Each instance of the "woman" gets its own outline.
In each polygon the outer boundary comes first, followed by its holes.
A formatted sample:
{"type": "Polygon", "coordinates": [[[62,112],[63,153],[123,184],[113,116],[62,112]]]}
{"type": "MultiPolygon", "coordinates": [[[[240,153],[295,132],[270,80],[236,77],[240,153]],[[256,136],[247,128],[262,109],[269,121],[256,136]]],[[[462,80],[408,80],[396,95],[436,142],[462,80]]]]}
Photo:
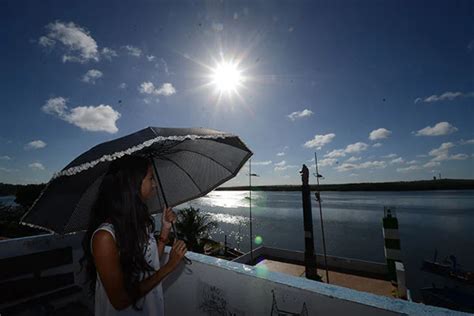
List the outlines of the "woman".
{"type": "Polygon", "coordinates": [[[86,260],[88,281],[90,281],[91,294],[95,296],[95,315],[164,315],[163,295],[161,281],[179,265],[187,250],[183,240],[174,241],[167,263],[161,266],[159,259],[162,255],[172,223],[176,221],[176,215],[171,208],[164,208],[161,219],[161,232],[158,242],[153,235],[155,229],[153,220],[145,203],[154,193],[156,184],[154,180],[152,167],[148,159],[134,156],[126,156],[113,162],[103,180],[97,200],[91,212],[88,230],[83,240],[84,256],[81,260],[81,267],[86,260]]]}

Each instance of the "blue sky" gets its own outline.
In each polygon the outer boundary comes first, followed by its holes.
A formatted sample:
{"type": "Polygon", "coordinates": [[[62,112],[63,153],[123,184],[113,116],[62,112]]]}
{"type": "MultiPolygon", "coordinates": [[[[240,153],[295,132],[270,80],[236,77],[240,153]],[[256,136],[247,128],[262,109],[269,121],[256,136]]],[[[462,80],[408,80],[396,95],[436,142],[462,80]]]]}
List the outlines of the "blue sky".
{"type": "MultiPolygon", "coordinates": [[[[239,135],[253,151],[252,170],[261,176],[252,178],[252,184],[300,184],[299,171],[303,163],[314,169],[314,154],[316,150],[324,183],[336,183],[430,179],[439,174],[447,178],[474,178],[474,2],[468,1],[182,1],[80,1],[70,2],[46,1],[1,1],[0,8],[2,51],[0,80],[2,100],[0,122],[0,182],[21,184],[46,182],[78,155],[99,143],[123,136],[148,126],[175,127],[208,127],[239,135]],[[219,64],[233,64],[242,77],[233,91],[220,91],[212,75],[219,64]]],[[[247,169],[225,185],[248,184],[247,169]]]]}

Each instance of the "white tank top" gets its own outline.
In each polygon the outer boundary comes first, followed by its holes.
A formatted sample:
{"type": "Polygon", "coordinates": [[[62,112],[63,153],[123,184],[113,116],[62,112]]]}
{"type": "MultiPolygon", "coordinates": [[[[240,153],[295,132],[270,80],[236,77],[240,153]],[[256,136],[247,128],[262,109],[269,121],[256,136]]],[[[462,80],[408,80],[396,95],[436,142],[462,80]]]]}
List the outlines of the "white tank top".
{"type": "MultiPolygon", "coordinates": [[[[156,286],[144,296],[138,300],[137,305],[139,307],[143,307],[142,311],[135,310],[132,305],[123,310],[116,310],[110,302],[101,281],[98,272],[97,275],[95,293],[95,315],[105,316],[120,315],[142,315],[164,316],[164,302],[163,297],[162,284],[160,283],[156,286]]],[[[157,271],[160,267],[159,255],[158,253],[156,239],[151,231],[147,247],[145,257],[146,261],[157,271]]],[[[109,223],[103,223],[95,230],[91,238],[91,252],[92,250],[92,240],[95,233],[99,230],[104,230],[109,232],[115,240],[115,233],[113,225],[109,223]]],[[[147,271],[146,273],[142,273],[141,280],[153,274],[153,271],[147,271]]]]}

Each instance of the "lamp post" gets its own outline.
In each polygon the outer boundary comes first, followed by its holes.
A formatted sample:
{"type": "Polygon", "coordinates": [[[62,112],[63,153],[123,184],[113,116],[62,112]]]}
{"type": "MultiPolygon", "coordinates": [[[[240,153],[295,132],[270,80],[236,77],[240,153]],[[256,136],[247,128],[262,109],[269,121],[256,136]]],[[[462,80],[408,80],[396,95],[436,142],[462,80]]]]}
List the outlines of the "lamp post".
{"type": "Polygon", "coordinates": [[[249,173],[247,174],[249,177],[249,200],[250,220],[249,224],[250,230],[250,246],[251,260],[252,265],[253,263],[253,241],[252,222],[252,209],[251,186],[251,178],[252,176],[259,177],[259,175],[251,172],[251,159],[249,159],[249,173]]]}

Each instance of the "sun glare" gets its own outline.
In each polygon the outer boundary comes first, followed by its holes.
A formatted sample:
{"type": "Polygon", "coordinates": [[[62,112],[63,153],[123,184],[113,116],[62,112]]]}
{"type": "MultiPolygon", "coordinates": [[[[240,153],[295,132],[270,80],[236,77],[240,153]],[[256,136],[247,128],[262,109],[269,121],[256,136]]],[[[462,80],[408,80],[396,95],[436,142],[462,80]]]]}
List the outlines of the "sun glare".
{"type": "Polygon", "coordinates": [[[220,93],[226,93],[237,92],[237,88],[242,84],[243,78],[240,71],[237,66],[238,65],[228,62],[222,62],[217,65],[215,69],[213,69],[212,82],[216,87],[220,93]]]}

